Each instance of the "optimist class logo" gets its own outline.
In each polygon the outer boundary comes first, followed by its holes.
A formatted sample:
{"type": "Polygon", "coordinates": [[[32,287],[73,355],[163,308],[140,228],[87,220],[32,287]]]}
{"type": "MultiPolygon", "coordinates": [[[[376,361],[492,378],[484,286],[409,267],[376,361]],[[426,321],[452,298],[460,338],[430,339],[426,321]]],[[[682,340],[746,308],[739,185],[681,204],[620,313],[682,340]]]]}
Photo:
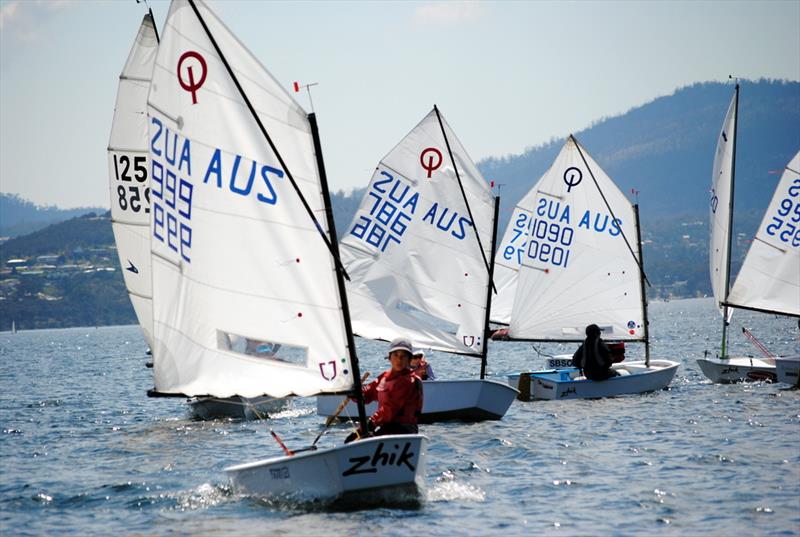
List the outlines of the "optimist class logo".
{"type": "Polygon", "coordinates": [[[202,86],[206,79],[207,73],[207,65],[205,60],[197,51],[187,51],[180,56],[177,66],[177,75],[180,86],[186,91],[191,93],[192,97],[192,104],[197,104],[197,97],[196,93],[202,86]],[[189,80],[185,80],[182,75],[183,73],[182,67],[188,60],[194,60],[187,65],[185,71],[189,80]],[[194,68],[199,66],[199,80],[195,81],[195,75],[194,68]]]}
{"type": "Polygon", "coordinates": [[[430,147],[423,150],[420,155],[420,163],[423,169],[427,171],[427,178],[431,178],[432,172],[439,168],[442,163],[442,154],[437,148],[430,147]],[[436,159],[433,159],[435,155],[436,159]],[[427,157],[427,163],[426,160],[426,155],[427,157]]]}

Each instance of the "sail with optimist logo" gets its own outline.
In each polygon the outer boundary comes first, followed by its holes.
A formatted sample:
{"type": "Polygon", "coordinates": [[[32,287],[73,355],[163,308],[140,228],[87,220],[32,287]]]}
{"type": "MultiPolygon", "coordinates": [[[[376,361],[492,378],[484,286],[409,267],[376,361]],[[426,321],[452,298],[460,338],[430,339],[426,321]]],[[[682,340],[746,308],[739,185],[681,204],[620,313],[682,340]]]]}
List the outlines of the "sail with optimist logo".
{"type": "Polygon", "coordinates": [[[202,1],[173,0],[156,60],[148,101],[151,178],[151,250],[153,291],[155,392],[162,394],[209,395],[217,397],[270,395],[274,397],[348,391],[354,389],[354,352],[351,348],[330,235],[330,221],[312,215],[326,215],[327,188],[322,182],[312,127],[313,120],[202,1]],[[241,349],[267,346],[276,351],[256,356],[241,349]]]}
{"type": "Polygon", "coordinates": [[[800,317],[800,152],[798,152],[784,170],[770,203],[728,297],[727,304],[732,307],[800,317]]]}
{"type": "Polygon", "coordinates": [[[509,333],[512,339],[551,341],[583,341],[587,324],[600,325],[604,338],[625,341],[647,341],[646,316],[636,213],[632,204],[574,137],[570,136],[552,165],[515,209],[511,230],[519,238],[501,244],[497,254],[508,262],[519,266],[517,286],[510,318],[509,333]]]}
{"type": "Polygon", "coordinates": [[[108,148],[109,180],[112,226],[123,275],[128,294],[148,346],[153,347],[153,323],[150,248],[150,199],[148,141],[147,100],[158,44],[156,29],[151,14],[146,14],[142,21],[134,42],[119,78],[118,91],[108,148]]]}
{"type": "Polygon", "coordinates": [[[350,278],[347,289],[355,334],[369,339],[390,340],[401,336],[411,338],[417,346],[454,353],[480,356],[483,352],[488,290],[491,286],[488,262],[491,258],[495,199],[489,186],[435,106],[378,164],[359,208],[341,243],[342,259],[350,278]]]}
{"type": "MultiPolygon", "coordinates": [[[[149,97],[152,198],[152,237],[155,383],[158,393],[250,397],[264,394],[274,397],[348,391],[357,399],[361,431],[367,430],[359,371],[347,309],[347,303],[315,116],[305,112],[201,0],[173,0],[157,59],[149,97]],[[244,353],[237,344],[246,341],[244,353]]],[[[316,449],[315,442],[298,455],[281,443],[285,455],[225,468],[235,488],[280,501],[326,500],[357,492],[369,500],[395,497],[401,489],[417,494],[423,482],[427,438],[419,434],[363,439],[339,446],[316,449]],[[356,471],[363,461],[373,461],[370,470],[356,471]]]]}

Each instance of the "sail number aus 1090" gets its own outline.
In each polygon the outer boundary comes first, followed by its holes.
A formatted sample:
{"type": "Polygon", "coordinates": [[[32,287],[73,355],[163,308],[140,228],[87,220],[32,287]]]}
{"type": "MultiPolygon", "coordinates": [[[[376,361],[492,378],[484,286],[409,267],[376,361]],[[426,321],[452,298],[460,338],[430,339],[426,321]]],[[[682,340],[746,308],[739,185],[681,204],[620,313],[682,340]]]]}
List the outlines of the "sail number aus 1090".
{"type": "Polygon", "coordinates": [[[113,158],[115,177],[118,182],[128,184],[119,184],[116,188],[116,195],[119,208],[124,211],[130,210],[137,213],[143,210],[145,214],[150,212],[150,189],[148,185],[147,157],[143,155],[131,156],[132,155],[114,153],[113,158]]]}
{"type": "Polygon", "coordinates": [[[513,231],[514,235],[503,251],[504,259],[521,264],[524,258],[535,260],[566,268],[569,262],[570,251],[569,247],[572,243],[574,234],[572,227],[538,218],[531,218],[525,213],[519,213],[513,231]],[[519,241],[519,246],[513,245],[519,241]]]}

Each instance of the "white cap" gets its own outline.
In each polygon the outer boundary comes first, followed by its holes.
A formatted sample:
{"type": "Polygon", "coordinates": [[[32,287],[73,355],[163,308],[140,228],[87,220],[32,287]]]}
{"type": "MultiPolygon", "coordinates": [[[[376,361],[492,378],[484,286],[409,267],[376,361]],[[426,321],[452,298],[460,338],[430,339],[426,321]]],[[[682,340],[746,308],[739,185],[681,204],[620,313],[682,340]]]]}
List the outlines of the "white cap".
{"type": "Polygon", "coordinates": [[[411,343],[408,339],[404,338],[396,338],[390,343],[390,347],[389,351],[390,355],[393,351],[402,350],[412,354],[413,350],[411,343]]]}

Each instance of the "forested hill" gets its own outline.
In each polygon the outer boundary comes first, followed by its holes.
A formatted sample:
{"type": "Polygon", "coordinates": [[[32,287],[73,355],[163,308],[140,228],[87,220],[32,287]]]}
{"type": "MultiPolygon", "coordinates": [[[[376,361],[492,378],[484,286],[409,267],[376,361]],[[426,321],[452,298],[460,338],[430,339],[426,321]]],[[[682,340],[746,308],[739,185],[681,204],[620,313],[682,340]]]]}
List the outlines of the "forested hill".
{"type": "MultiPolygon", "coordinates": [[[[633,188],[640,191],[639,202],[644,226],[656,219],[677,214],[707,216],[710,179],[717,139],[734,90],[733,84],[698,83],[633,109],[620,116],[600,120],[590,127],[574,134],[578,140],[622,190],[627,193],[633,188]]],[[[736,210],[764,210],[781,175],[769,172],[782,169],[800,148],[800,82],[763,81],[741,82],[740,93],[736,164],[736,210]]],[[[533,185],[552,163],[567,136],[531,149],[522,154],[484,160],[478,165],[486,178],[503,185],[500,189],[502,208],[512,207],[533,185]]],[[[500,214],[511,214],[507,209],[500,214]]]]}
{"type": "Polygon", "coordinates": [[[0,193],[0,237],[13,237],[26,234],[43,228],[50,224],[60,222],[78,216],[92,212],[102,212],[103,210],[99,208],[60,209],[54,206],[38,206],[31,202],[23,199],[15,194],[0,193]]]}
{"type": "Polygon", "coordinates": [[[114,239],[111,224],[109,210],[102,214],[88,213],[65,221],[49,225],[32,233],[11,239],[0,245],[0,265],[13,258],[26,258],[44,255],[57,255],[69,257],[69,253],[94,248],[114,248],[114,239]]]}
{"type": "MultiPolygon", "coordinates": [[[[730,84],[708,83],[686,87],[613,118],[603,119],[574,135],[625,193],[634,188],[640,192],[639,201],[643,224],[645,270],[653,287],[648,290],[649,297],[682,297],[709,294],[707,200],[716,142],[734,89],[730,84]]],[[[84,215],[10,240],[0,246],[0,331],[9,329],[13,320],[20,329],[135,322],[114,246],[109,213],[84,215]]],[[[757,81],[741,83],[737,146],[733,262],[735,276],[784,166],[800,148],[800,82],[757,81]]],[[[564,138],[530,149],[522,154],[484,160],[477,164],[487,179],[498,183],[502,201],[500,231],[505,228],[511,209],[549,167],[564,142],[564,138]]],[[[331,197],[339,236],[346,234],[365,189],[346,193],[341,191],[331,197]]],[[[14,196],[1,196],[0,224],[21,213],[6,214],[7,206],[33,205],[14,196]]],[[[54,208],[37,208],[44,213],[68,216],[54,208]]]]}

